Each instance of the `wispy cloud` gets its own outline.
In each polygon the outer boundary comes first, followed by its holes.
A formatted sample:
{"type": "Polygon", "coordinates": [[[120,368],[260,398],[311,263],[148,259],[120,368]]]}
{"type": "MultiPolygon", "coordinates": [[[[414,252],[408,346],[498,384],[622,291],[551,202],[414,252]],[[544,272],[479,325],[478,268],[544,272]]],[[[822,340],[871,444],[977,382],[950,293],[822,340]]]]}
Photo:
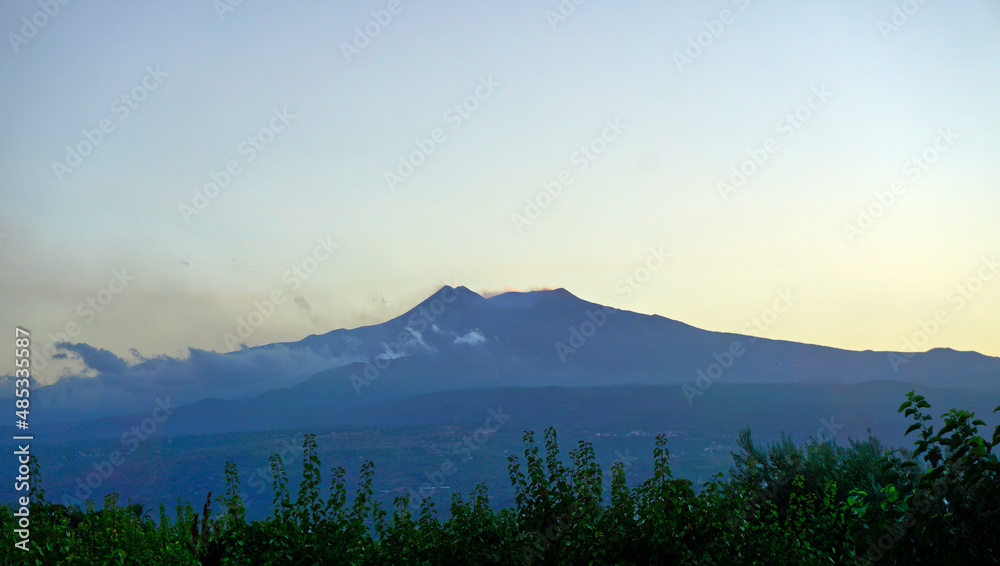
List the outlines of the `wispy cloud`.
{"type": "Polygon", "coordinates": [[[520,289],[509,286],[504,286],[500,291],[484,289],[479,294],[485,298],[488,298],[505,293],[512,292],[526,292],[537,291],[554,290],[551,287],[537,286],[526,289],[520,289]]]}
{"type": "Polygon", "coordinates": [[[251,397],[268,390],[292,386],[319,372],[363,360],[355,352],[346,352],[335,355],[325,349],[318,351],[281,345],[242,350],[226,354],[190,348],[187,358],[164,356],[145,358],[135,348],[130,351],[141,362],[132,366],[110,351],[82,343],[60,343],[58,348],[73,355],[84,365],[83,369],[64,377],[54,384],[38,388],[33,397],[48,420],[69,420],[130,413],[137,404],[168,395],[178,404],[187,404],[210,398],[234,399],[251,397]]]}
{"type": "Polygon", "coordinates": [[[486,340],[485,336],[477,330],[472,330],[465,334],[456,338],[454,341],[455,344],[465,344],[474,345],[485,342],[486,340]]]}

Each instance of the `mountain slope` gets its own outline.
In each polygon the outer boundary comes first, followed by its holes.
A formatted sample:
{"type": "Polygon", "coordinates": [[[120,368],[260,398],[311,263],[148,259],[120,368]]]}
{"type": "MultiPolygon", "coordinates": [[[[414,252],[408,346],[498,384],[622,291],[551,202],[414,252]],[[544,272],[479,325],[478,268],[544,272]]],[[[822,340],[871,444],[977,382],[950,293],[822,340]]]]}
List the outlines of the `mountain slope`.
{"type": "MultiPolygon", "coordinates": [[[[475,388],[541,387],[588,387],[626,385],[667,385],[680,402],[690,405],[709,395],[715,384],[853,384],[878,380],[913,386],[941,387],[982,391],[1000,389],[1000,360],[975,353],[940,349],[914,355],[867,351],[861,352],[702,330],[667,318],[611,309],[579,299],[564,289],[504,294],[485,299],[463,287],[445,287],[403,315],[379,325],[310,336],[300,341],[250,349],[251,353],[270,348],[360,356],[366,361],[336,366],[316,373],[289,387],[279,387],[246,399],[205,399],[183,406],[172,418],[176,434],[188,434],[271,429],[346,422],[338,417],[374,403],[430,393],[475,388]]],[[[73,435],[104,434],[121,429],[129,417],[78,425],[73,435]]]]}

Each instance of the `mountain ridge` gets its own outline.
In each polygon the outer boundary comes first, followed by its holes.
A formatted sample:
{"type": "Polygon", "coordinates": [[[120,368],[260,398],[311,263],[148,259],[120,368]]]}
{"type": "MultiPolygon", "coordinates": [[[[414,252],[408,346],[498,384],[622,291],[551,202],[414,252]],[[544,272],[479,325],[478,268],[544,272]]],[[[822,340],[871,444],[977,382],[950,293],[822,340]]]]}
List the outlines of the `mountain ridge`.
{"type": "MultiPolygon", "coordinates": [[[[367,404],[434,392],[482,387],[582,387],[624,385],[676,385],[678,394],[697,395],[717,383],[857,383],[875,380],[889,380],[926,386],[984,390],[1000,388],[1000,358],[942,348],[920,353],[857,351],[701,329],[673,319],[607,307],[581,299],[565,289],[513,292],[484,297],[463,286],[443,286],[405,313],[380,324],[311,335],[299,341],[264,345],[224,355],[234,360],[292,351],[324,360],[335,354],[341,362],[251,395],[236,398],[213,395],[175,403],[201,412],[205,420],[214,420],[212,413],[227,413],[235,419],[258,412],[278,411],[287,414],[308,414],[324,410],[348,410],[367,404]]],[[[91,415],[99,417],[124,416],[135,412],[133,403],[126,412],[91,415]]],[[[100,386],[102,381],[95,377],[88,385],[100,386]]],[[[44,401],[46,387],[36,391],[44,401]]],[[[67,422],[89,421],[85,416],[67,422]]]]}

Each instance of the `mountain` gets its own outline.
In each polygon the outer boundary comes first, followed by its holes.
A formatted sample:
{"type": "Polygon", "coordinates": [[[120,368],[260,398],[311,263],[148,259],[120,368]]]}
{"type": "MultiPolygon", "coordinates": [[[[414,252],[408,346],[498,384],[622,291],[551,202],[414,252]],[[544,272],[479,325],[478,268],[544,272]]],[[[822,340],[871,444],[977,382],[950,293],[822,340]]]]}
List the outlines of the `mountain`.
{"type": "MultiPolygon", "coordinates": [[[[343,360],[365,360],[331,366],[292,383],[243,398],[209,398],[183,403],[160,433],[170,435],[262,430],[353,422],[344,415],[358,415],[357,422],[366,421],[364,406],[431,393],[480,388],[560,387],[564,388],[649,385],[666,386],[677,402],[690,406],[711,396],[711,388],[717,384],[763,384],[844,385],[875,381],[896,382],[909,387],[920,386],[985,391],[1000,390],[1000,359],[942,348],[918,354],[847,350],[703,330],[659,316],[612,309],[577,298],[565,289],[507,293],[485,298],[463,287],[443,287],[405,314],[378,325],[309,336],[299,341],[251,348],[225,356],[244,358],[269,352],[294,352],[304,356],[343,360]]],[[[137,417],[119,414],[83,423],[52,425],[68,438],[115,436],[137,417]]]]}
{"type": "MultiPolygon", "coordinates": [[[[176,495],[195,502],[224,488],[224,463],[238,462],[253,517],[270,514],[268,456],[280,452],[288,459],[293,486],[302,469],[294,466],[303,432],[317,432],[324,464],[345,465],[355,476],[360,463],[370,458],[378,468],[379,495],[388,506],[394,497],[422,485],[449,461],[460,470],[448,479],[449,488],[466,494],[478,481],[486,481],[500,504],[514,497],[504,477],[507,456],[523,450],[521,432],[555,426],[569,447],[579,439],[593,443],[606,472],[615,460],[625,460],[637,478],[651,469],[652,436],[668,434],[674,471],[699,483],[730,467],[738,429],[749,426],[760,443],[777,439],[780,432],[845,441],[872,433],[895,447],[913,442],[902,434],[908,422],[896,412],[905,392],[915,388],[932,402],[935,416],[952,407],[974,411],[991,426],[1000,416],[990,412],[1000,400],[1000,359],[942,348],[917,354],[847,350],[702,330],[674,320],[609,308],[579,299],[564,289],[483,297],[463,287],[444,287],[404,314],[381,324],[309,336],[299,341],[248,348],[226,354],[194,350],[186,360],[159,357],[118,372],[70,380],[32,391],[32,453],[38,456],[47,488],[61,502],[119,492],[152,506],[176,495]]],[[[0,475],[15,476],[16,459],[0,461],[0,475]]],[[[12,484],[0,489],[0,500],[13,498],[12,484]]],[[[436,504],[447,508],[446,491],[436,504]]],[[[0,433],[16,434],[8,424],[0,433]]]]}

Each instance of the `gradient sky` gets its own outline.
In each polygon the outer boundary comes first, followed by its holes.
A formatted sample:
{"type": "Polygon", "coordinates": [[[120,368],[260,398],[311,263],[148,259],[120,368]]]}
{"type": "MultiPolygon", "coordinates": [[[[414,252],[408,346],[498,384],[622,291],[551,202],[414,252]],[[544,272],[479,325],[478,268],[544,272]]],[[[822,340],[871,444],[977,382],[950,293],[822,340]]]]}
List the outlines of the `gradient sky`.
{"type": "MultiPolygon", "coordinates": [[[[899,350],[924,327],[930,337],[920,349],[949,347],[1000,356],[1000,281],[986,265],[1000,254],[1000,4],[982,2],[615,2],[585,1],[561,19],[558,2],[244,2],[220,16],[211,0],[162,3],[70,2],[49,19],[35,1],[11,0],[0,7],[0,105],[0,311],[8,331],[18,324],[32,331],[36,356],[70,322],[80,330],[72,339],[125,356],[186,355],[187,347],[228,352],[224,336],[276,290],[285,298],[245,342],[255,345],[389,320],[445,284],[464,285],[478,292],[560,286],[587,300],[674,318],[705,329],[740,332],[764,316],[763,336],[855,349],[899,350]],[[110,130],[79,166],[59,177],[53,167],[103,122],[110,130]],[[195,216],[180,212],[231,162],[240,172],[195,216]],[[385,176],[435,134],[439,141],[408,178],[391,189],[385,176]],[[273,124],[281,128],[260,152],[242,144],[273,124]],[[733,194],[719,188],[741,166],[754,173],[733,194]],[[345,57],[360,29],[376,30],[374,10],[386,23],[345,57]],[[777,318],[767,312],[782,292],[796,297],[777,318]],[[547,199],[542,183],[571,178],[558,197],[547,199]],[[91,296],[112,300],[91,318],[86,302],[91,296]],[[20,42],[25,17],[46,24],[20,42]],[[304,280],[285,273],[294,266],[316,269],[304,280]],[[858,231],[859,209],[878,216],[858,231]],[[340,247],[316,254],[318,237],[340,247]],[[129,286],[108,282],[124,267],[129,286]],[[661,266],[650,248],[670,253],[661,266]],[[604,152],[582,158],[581,145],[604,152]],[[544,204],[536,217],[525,202],[544,204]]],[[[79,364],[35,360],[40,381],[50,382],[79,364]]],[[[0,348],[0,365],[13,368],[12,348],[0,348]]]]}

